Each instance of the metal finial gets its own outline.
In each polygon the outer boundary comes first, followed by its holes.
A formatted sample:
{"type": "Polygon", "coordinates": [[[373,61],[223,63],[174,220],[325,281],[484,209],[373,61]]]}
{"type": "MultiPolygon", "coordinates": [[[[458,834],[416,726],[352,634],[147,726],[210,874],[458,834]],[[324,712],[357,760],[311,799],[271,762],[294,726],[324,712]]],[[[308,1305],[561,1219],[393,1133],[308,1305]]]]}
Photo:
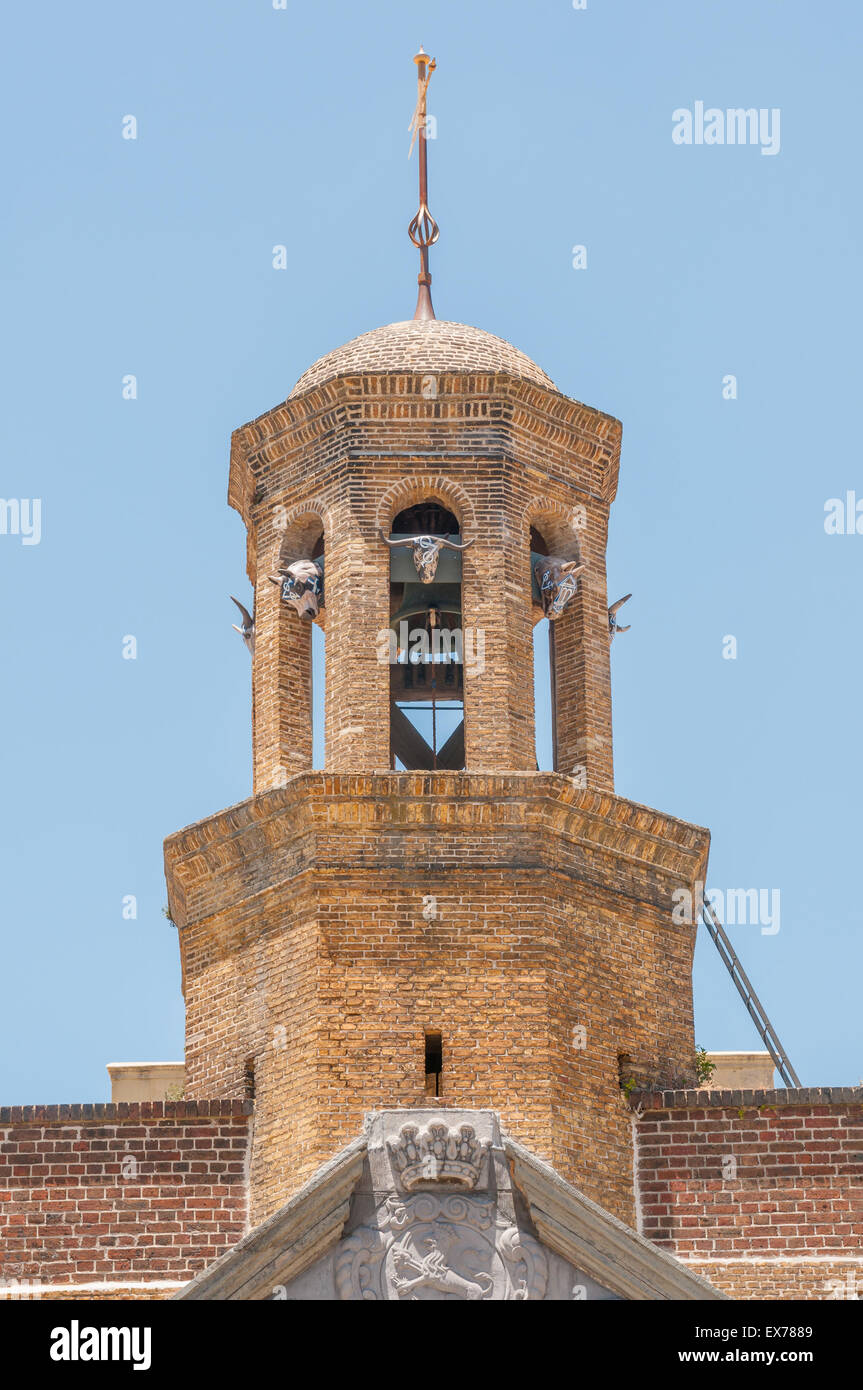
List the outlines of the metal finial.
{"type": "Polygon", "coordinates": [[[431,76],[436,67],[436,60],[428,58],[421,46],[414,59],[417,66],[418,86],[417,104],[409,127],[412,134],[410,153],[418,138],[419,144],[419,205],[418,212],[409,225],[409,236],[414,245],[420,250],[421,270],[418,279],[418,296],[414,320],[433,320],[435,316],[430,293],[431,277],[429,270],[429,247],[439,239],[439,228],[428,208],[426,119],[426,94],[431,76]]]}

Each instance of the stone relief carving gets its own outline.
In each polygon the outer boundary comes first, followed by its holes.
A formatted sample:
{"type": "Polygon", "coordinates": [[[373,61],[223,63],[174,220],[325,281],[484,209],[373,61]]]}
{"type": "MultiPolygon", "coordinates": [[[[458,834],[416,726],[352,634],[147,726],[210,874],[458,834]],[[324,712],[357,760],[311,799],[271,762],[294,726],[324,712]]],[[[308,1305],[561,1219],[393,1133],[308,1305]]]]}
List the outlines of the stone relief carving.
{"type": "Polygon", "coordinates": [[[519,1185],[517,1190],[497,1115],[492,1111],[429,1107],[370,1112],[365,1121],[366,1138],[361,1172],[354,1173],[349,1212],[345,1218],[342,1189],[332,1195],[324,1185],[315,1189],[315,1207],[308,1220],[318,1229],[322,1210],[338,1221],[339,1234],[317,1258],[273,1295],[289,1300],[412,1301],[565,1301],[617,1297],[544,1241],[519,1185]]]}
{"type": "Polygon", "coordinates": [[[423,1194],[406,1198],[389,1197],[378,1211],[377,1226],[363,1226],[341,1242],[335,1257],[335,1281],[340,1300],[437,1300],[488,1301],[542,1299],[545,1295],[548,1271],[545,1253],[537,1241],[500,1216],[493,1197],[423,1194]]]}
{"type": "Polygon", "coordinates": [[[453,1129],[442,1123],[432,1124],[421,1131],[416,1124],[404,1125],[396,1139],[387,1139],[387,1145],[395,1172],[404,1188],[409,1192],[425,1182],[449,1182],[465,1189],[476,1188],[491,1141],[478,1139],[474,1127],[465,1123],[453,1129]]]}

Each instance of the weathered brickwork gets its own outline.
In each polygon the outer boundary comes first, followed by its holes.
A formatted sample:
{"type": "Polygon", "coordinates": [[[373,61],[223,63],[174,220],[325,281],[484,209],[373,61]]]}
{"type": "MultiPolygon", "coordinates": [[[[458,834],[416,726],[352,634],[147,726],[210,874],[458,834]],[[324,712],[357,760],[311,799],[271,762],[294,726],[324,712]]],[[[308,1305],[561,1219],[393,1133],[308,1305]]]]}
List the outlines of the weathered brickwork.
{"type": "Polygon", "coordinates": [[[466,370],[492,372],[502,371],[552,389],[555,385],[538,365],[508,341],[472,326],[443,320],[408,320],[381,327],[363,334],[325,355],[305,371],[290,394],[291,398],[301,396],[313,387],[339,377],[364,372],[380,373],[413,371],[438,374],[466,370]]]}
{"type": "Polygon", "coordinates": [[[436,322],[390,326],[317,363],[288,400],[233,434],[229,498],[247,524],[249,576],[255,586],[257,641],[253,675],[255,791],[264,791],[311,766],[308,631],[269,579],[280,559],[308,558],[316,534],[325,538],[327,662],[325,713],[327,768],[338,771],[389,769],[389,669],[378,661],[376,637],[389,623],[389,553],[380,538],[400,509],[431,497],[455,512],[464,536],[475,541],[463,558],[463,624],[484,633],[485,669],[465,671],[466,766],[469,770],[522,771],[535,767],[531,631],[539,611],[531,604],[530,525],[540,530],[554,553],[588,564],[576,597],[557,623],[557,767],[567,773],[581,767],[588,786],[613,789],[610,678],[605,560],[608,512],[616,487],[621,431],[619,421],[560,395],[542,371],[509,345],[476,330],[436,322]]]}
{"type": "Polygon", "coordinates": [[[179,927],[187,1008],[187,1093],[243,1096],[253,1062],[256,1117],[251,1220],[258,1221],[282,1204],[312,1171],[358,1133],[369,1108],[426,1104],[424,1034],[443,1034],[440,1105],[496,1108],[508,1129],[604,1206],[632,1222],[632,1121],[619,1089],[618,1054],[627,1053],[647,1072],[666,1056],[685,1071],[694,1058],[690,979],[693,933],[671,923],[672,892],[704,875],[707,832],[549,774],[389,774],[375,776],[307,774],[169,839],[166,860],[172,916],[179,927]]]}
{"type": "Polygon", "coordinates": [[[735,1298],[817,1299],[863,1297],[863,1087],[812,1090],[668,1093],[632,1096],[646,1111],[637,1124],[638,1181],[643,1234],[686,1262],[735,1298]]]}
{"type": "Polygon", "coordinates": [[[38,1280],[39,1297],[164,1297],[231,1247],[245,1233],[247,1218],[247,1169],[252,1107],[238,1100],[104,1105],[34,1106],[0,1109],[0,1294],[24,1298],[19,1285],[38,1280]]]}
{"type": "Polygon", "coordinates": [[[247,524],[247,569],[255,590],[256,650],[252,665],[254,797],[170,837],[164,848],[170,912],[178,929],[187,1014],[185,1102],[0,1110],[0,1295],[36,1279],[41,1297],[158,1298],[169,1296],[280,1207],[359,1133],[369,1110],[400,1107],[496,1110],[509,1133],[601,1205],[738,1298],[863,1297],[863,1092],[638,1092],[627,1104],[620,1082],[675,1086],[695,1068],[691,971],[696,926],[673,923],[674,891],[705,881],[709,838],[706,831],[614,796],[605,549],[620,456],[620,422],[569,399],[517,348],[471,327],[434,321],[397,324],[369,333],[313,364],[286,401],[233,434],[229,499],[247,524]],[[430,499],[453,512],[467,541],[462,570],[463,626],[483,633],[484,668],[464,667],[466,772],[391,771],[389,667],[378,660],[378,635],[390,622],[390,553],[380,536],[406,508],[430,499]],[[541,610],[531,601],[531,528],[551,554],[589,567],[553,630],[556,773],[536,773],[531,634],[541,610]],[[312,633],[269,580],[280,564],[322,553],[326,569],[326,772],[312,772],[312,633]]]}

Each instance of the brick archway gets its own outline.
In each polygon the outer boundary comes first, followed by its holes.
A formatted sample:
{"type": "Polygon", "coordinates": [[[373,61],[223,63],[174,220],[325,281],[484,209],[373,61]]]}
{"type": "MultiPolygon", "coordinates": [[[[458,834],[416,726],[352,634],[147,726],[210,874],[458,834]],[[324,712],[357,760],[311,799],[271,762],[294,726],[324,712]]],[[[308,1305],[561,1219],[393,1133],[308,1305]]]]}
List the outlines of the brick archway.
{"type": "Polygon", "coordinates": [[[330,538],[332,523],[329,509],[319,504],[302,503],[291,509],[274,524],[276,539],[276,565],[294,560],[311,558],[312,546],[323,532],[325,549],[330,538]]]}
{"type": "Polygon", "coordinates": [[[558,554],[567,559],[582,560],[582,547],[579,537],[579,531],[584,528],[576,525],[576,520],[587,514],[560,502],[543,496],[532,498],[524,512],[524,534],[527,541],[532,526],[540,531],[550,548],[550,553],[558,554]]]}
{"type": "Polygon", "coordinates": [[[467,492],[460,486],[441,476],[428,474],[415,476],[402,480],[388,488],[379,500],[377,508],[377,525],[385,531],[389,529],[395,516],[415,504],[431,498],[444,504],[458,518],[463,535],[467,529],[473,536],[476,532],[476,521],[473,503],[467,492]]]}

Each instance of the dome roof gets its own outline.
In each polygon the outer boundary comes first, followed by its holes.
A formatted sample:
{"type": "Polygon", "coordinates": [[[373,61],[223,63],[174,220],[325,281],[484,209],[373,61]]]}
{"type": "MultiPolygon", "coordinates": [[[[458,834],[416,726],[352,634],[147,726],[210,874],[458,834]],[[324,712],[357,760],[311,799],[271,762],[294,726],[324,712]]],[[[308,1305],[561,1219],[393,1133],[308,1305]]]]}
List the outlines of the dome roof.
{"type": "Polygon", "coordinates": [[[340,376],[365,373],[402,372],[503,372],[555,390],[554,383],[533,361],[505,340],[471,326],[437,320],[410,320],[391,324],[361,335],[319,359],[303,374],[290,394],[295,397],[316,386],[340,376]]]}

